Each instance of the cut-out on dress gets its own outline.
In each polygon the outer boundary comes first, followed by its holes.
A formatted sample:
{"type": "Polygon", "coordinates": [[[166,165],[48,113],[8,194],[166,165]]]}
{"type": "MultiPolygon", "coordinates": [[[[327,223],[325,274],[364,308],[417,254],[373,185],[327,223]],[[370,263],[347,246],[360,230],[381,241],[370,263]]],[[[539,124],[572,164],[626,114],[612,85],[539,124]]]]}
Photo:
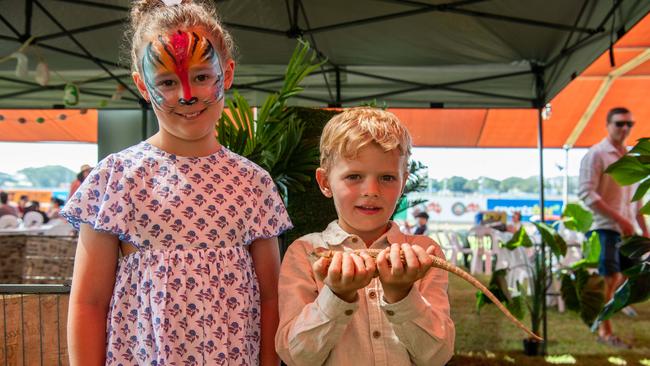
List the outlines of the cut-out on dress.
{"type": "Polygon", "coordinates": [[[116,280],[107,320],[106,365],[252,365],[258,363],[260,336],[260,303],[258,283],[248,246],[256,239],[275,237],[292,226],[275,185],[268,173],[255,164],[223,147],[212,155],[193,158],[176,156],[163,151],[145,141],[102,160],[63,209],[62,214],[78,229],[81,223],[90,224],[95,230],[112,233],[137,248],[136,252],[120,259],[117,268],[116,280]]]}

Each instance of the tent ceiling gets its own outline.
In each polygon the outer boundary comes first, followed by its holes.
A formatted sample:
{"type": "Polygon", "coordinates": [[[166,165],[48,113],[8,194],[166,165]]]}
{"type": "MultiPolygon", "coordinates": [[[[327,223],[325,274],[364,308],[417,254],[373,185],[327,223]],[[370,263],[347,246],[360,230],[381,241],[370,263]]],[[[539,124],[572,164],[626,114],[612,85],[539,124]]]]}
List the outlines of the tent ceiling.
{"type": "MultiPolygon", "coordinates": [[[[327,1],[307,0],[226,0],[216,2],[224,21],[232,32],[239,49],[235,86],[254,104],[259,104],[270,90],[275,90],[296,41],[294,37],[302,33],[328,61],[321,72],[306,79],[307,89],[295,104],[314,106],[353,105],[376,100],[392,107],[491,107],[530,108],[548,101],[610,46],[610,38],[616,40],[649,12],[650,4],[647,0],[607,1],[521,0],[446,0],[424,1],[394,0],[327,1]],[[535,80],[543,80],[543,93],[537,93],[535,80]]],[[[109,108],[139,108],[137,96],[126,92],[122,101],[109,101],[119,78],[133,90],[128,67],[120,67],[120,48],[124,48],[122,32],[129,5],[129,0],[16,0],[4,5],[0,20],[0,56],[10,54],[31,36],[35,37],[27,51],[33,69],[39,58],[44,58],[55,72],[48,88],[39,88],[31,76],[28,80],[18,79],[13,72],[15,61],[0,63],[0,108],[48,108],[61,103],[64,82],[76,82],[81,88],[81,107],[97,108],[106,100],[109,108]]]]}

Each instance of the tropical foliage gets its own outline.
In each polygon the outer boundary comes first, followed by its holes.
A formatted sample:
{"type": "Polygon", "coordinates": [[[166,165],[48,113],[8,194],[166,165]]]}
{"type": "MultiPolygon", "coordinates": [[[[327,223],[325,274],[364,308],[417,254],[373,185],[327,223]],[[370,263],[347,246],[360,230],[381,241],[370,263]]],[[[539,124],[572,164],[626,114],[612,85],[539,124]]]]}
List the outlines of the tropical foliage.
{"type": "Polygon", "coordinates": [[[288,100],[302,91],[300,84],[306,76],[321,66],[316,54],[305,41],[299,41],[293,53],[286,70],[283,85],[279,91],[268,96],[262,106],[256,112],[243,97],[235,90],[232,97],[225,101],[229,111],[225,112],[216,127],[220,143],[236,153],[246,157],[268,171],[285,199],[291,191],[303,191],[318,163],[318,148],[314,142],[302,138],[305,127],[304,121],[300,120],[293,108],[287,106],[288,100]]]}
{"type": "MultiPolygon", "coordinates": [[[[629,278],[618,288],[611,300],[607,303],[592,326],[592,330],[596,329],[601,322],[608,319],[615,313],[628,305],[648,300],[650,296],[650,238],[637,235],[624,238],[620,250],[622,254],[626,255],[638,264],[622,272],[629,278]]],[[[619,184],[624,185],[639,184],[633,197],[634,202],[642,199],[650,188],[650,138],[641,138],[629,153],[607,168],[606,173],[610,174],[619,184]]],[[[646,215],[650,214],[650,201],[642,207],[641,212],[646,215]]]]}

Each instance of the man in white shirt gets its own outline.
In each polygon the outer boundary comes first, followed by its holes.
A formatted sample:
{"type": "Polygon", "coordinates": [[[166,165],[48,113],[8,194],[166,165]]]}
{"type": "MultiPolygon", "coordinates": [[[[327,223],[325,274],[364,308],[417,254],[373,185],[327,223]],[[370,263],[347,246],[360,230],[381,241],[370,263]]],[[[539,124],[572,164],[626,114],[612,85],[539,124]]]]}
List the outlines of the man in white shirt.
{"type": "MultiPolygon", "coordinates": [[[[629,110],[620,107],[611,109],[607,116],[607,126],[608,136],[599,143],[591,147],[581,162],[579,182],[579,196],[594,213],[594,220],[589,235],[595,233],[600,236],[601,250],[599,265],[599,273],[605,277],[605,295],[606,301],[610,300],[616,290],[625,280],[622,270],[626,269],[626,257],[620,255],[619,250],[616,245],[620,242],[621,235],[626,236],[634,234],[636,230],[634,223],[636,220],[644,236],[648,236],[648,232],[643,215],[638,212],[642,206],[642,201],[631,202],[637,185],[621,186],[608,174],[604,173],[607,167],[622,157],[627,153],[625,142],[634,124],[633,116],[629,110]]],[[[619,348],[629,348],[631,347],[613,334],[611,320],[602,322],[599,332],[599,341],[619,348]]]]}

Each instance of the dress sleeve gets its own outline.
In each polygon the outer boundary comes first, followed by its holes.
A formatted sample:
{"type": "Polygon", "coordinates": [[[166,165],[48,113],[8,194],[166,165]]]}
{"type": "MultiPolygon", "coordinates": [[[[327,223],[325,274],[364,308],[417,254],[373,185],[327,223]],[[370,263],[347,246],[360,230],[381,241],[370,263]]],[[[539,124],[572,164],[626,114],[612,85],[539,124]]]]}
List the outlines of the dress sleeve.
{"type": "Polygon", "coordinates": [[[251,243],[257,239],[275,237],[287,230],[291,229],[293,226],[289,217],[282,199],[279,194],[275,184],[267,172],[263,171],[259,178],[257,186],[253,189],[255,196],[251,203],[253,211],[252,220],[252,224],[249,226],[247,243],[251,243]]]}
{"type": "Polygon", "coordinates": [[[120,240],[131,242],[138,247],[138,241],[133,237],[134,233],[132,226],[135,217],[133,203],[130,197],[129,190],[125,188],[124,167],[111,155],[100,162],[91,172],[60,212],[78,231],[82,223],[90,225],[94,230],[116,234],[120,240]]]}

